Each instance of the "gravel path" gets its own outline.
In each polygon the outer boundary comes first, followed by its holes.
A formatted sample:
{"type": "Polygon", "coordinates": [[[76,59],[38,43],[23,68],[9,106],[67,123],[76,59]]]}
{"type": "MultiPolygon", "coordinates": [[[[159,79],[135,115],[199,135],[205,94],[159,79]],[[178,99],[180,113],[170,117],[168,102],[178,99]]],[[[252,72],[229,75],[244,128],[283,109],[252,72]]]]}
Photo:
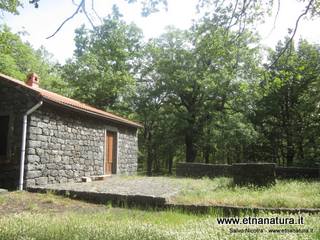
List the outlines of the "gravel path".
{"type": "Polygon", "coordinates": [[[178,193],[181,187],[176,181],[167,177],[138,177],[134,176],[130,177],[118,176],[111,176],[104,180],[89,182],[77,183],[55,184],[42,187],[46,189],[59,190],[64,190],[75,191],[88,192],[107,193],[123,195],[139,195],[157,197],[161,197],[168,198],[178,193]]]}

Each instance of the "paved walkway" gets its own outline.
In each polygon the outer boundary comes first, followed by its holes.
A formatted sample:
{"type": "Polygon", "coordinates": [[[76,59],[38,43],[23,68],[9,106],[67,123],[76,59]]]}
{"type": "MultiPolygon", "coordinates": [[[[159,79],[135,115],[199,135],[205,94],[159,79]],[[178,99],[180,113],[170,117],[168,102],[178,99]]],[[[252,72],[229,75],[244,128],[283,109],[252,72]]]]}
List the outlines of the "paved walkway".
{"type": "Polygon", "coordinates": [[[51,190],[58,190],[82,192],[87,192],[102,193],[124,195],[128,196],[132,195],[136,195],[152,197],[159,197],[167,199],[179,192],[181,186],[178,185],[176,181],[167,177],[139,177],[131,176],[127,177],[121,176],[112,176],[102,180],[94,181],[90,182],[74,183],[56,184],[48,185],[40,188],[51,190]]]}

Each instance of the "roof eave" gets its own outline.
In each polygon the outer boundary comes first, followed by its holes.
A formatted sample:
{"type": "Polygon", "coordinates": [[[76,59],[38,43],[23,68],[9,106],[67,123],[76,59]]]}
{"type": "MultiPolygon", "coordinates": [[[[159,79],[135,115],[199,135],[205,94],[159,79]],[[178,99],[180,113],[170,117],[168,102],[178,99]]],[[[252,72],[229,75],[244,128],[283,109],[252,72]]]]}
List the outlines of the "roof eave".
{"type": "Polygon", "coordinates": [[[71,109],[80,113],[85,113],[89,115],[97,117],[100,119],[107,120],[118,124],[125,125],[131,127],[139,128],[143,128],[143,126],[141,124],[129,121],[124,121],[117,119],[113,119],[112,117],[108,117],[98,113],[93,112],[80,108],[66,104],[57,102],[47,98],[46,99],[43,95],[42,97],[44,102],[54,105],[58,105],[60,107],[71,109]]]}

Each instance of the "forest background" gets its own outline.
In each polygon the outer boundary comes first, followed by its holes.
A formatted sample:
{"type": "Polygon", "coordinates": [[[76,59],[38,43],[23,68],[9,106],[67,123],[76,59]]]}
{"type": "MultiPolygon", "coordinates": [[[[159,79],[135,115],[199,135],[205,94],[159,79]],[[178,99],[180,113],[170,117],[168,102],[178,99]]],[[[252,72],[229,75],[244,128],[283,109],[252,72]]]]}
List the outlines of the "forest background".
{"type": "MultiPolygon", "coordinates": [[[[112,8],[112,13],[102,19],[100,24],[88,27],[84,25],[75,30],[75,48],[73,56],[63,64],[51,61],[52,55],[44,48],[34,49],[29,43],[22,40],[22,33],[14,33],[3,23],[0,28],[0,72],[24,81],[27,72],[35,72],[41,77],[41,87],[84,102],[142,123],[144,127],[139,132],[139,169],[149,175],[155,174],[172,173],[175,163],[180,161],[229,164],[240,162],[273,162],[281,166],[300,166],[315,167],[320,162],[320,48],[318,44],[310,43],[306,40],[294,38],[302,18],[318,18],[320,13],[320,0],[301,1],[304,5],[293,29],[289,29],[287,37],[280,39],[275,49],[266,49],[261,46],[261,39],[256,28],[270,12],[270,5],[277,4],[280,9],[280,1],[246,0],[229,1],[211,0],[199,0],[197,7],[202,17],[195,21],[189,29],[183,30],[168,26],[161,36],[147,40],[143,39],[143,32],[136,25],[127,23],[116,5],[112,8]]],[[[147,15],[167,6],[165,0],[142,1],[141,13],[147,15]]],[[[0,0],[0,9],[5,12],[16,13],[21,2],[14,0],[0,0]]],[[[82,14],[86,14],[85,0],[76,4],[82,14]]],[[[29,2],[37,8],[33,11],[41,11],[41,0],[29,2]]]]}

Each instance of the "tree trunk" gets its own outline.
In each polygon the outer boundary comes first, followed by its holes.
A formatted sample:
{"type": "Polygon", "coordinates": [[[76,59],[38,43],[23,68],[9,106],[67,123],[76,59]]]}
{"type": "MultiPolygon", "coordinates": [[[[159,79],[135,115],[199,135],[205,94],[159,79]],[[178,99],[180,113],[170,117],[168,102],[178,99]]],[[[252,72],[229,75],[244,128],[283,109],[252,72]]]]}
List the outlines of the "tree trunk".
{"type": "Polygon", "coordinates": [[[194,162],[197,154],[197,150],[196,149],[194,136],[191,130],[186,133],[185,139],[186,149],[186,162],[194,162]]]}
{"type": "Polygon", "coordinates": [[[289,136],[287,140],[287,154],[286,158],[287,162],[287,166],[289,167],[293,165],[293,161],[295,153],[294,147],[291,136],[289,136]]]}
{"type": "Polygon", "coordinates": [[[207,164],[208,164],[210,160],[210,146],[206,145],[204,148],[204,153],[203,153],[206,165],[207,164]]]}
{"type": "Polygon", "coordinates": [[[152,137],[150,132],[148,132],[147,135],[147,175],[150,176],[152,175],[153,156],[152,150],[153,152],[151,141],[152,137]]]}
{"type": "Polygon", "coordinates": [[[156,149],[153,149],[153,155],[154,161],[153,159],[154,165],[154,173],[160,174],[159,173],[161,172],[161,168],[159,159],[158,158],[158,154],[156,149]]]}
{"type": "Polygon", "coordinates": [[[172,172],[173,160],[173,156],[171,153],[168,159],[168,172],[171,176],[172,172]]]}
{"type": "Polygon", "coordinates": [[[286,143],[286,158],[287,166],[292,166],[295,153],[295,151],[293,141],[292,121],[291,112],[291,108],[290,89],[287,89],[287,93],[285,96],[285,125],[286,143]]]}

